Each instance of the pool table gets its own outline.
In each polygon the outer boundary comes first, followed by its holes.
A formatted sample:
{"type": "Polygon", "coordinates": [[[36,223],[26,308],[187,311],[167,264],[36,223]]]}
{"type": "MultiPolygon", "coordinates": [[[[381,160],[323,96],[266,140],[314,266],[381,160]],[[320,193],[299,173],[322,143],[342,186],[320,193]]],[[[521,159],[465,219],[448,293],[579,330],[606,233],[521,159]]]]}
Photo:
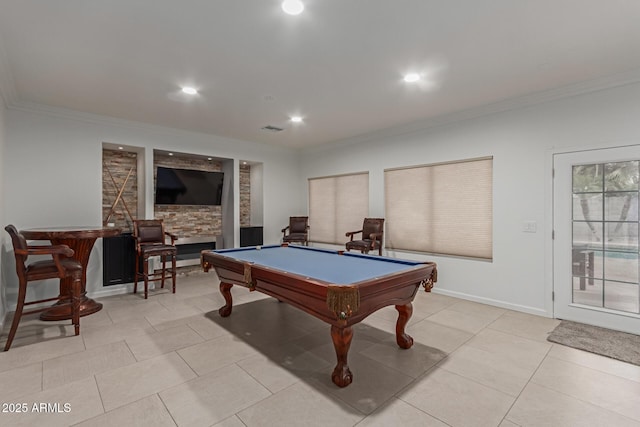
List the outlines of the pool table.
{"type": "Polygon", "coordinates": [[[256,290],[290,304],[312,315],[331,325],[331,335],[337,358],[337,364],[332,374],[333,383],[341,387],[347,387],[352,381],[353,377],[346,360],[353,335],[352,326],[382,307],[394,304],[399,314],[396,326],[396,342],[403,350],[413,346],[413,340],[405,331],[405,327],[412,314],[412,302],[420,286],[424,286],[426,291],[430,291],[437,278],[436,264],[432,262],[419,262],[285,244],[284,245],[260,246],[236,249],[206,250],[201,252],[201,262],[205,272],[214,267],[220,281],[220,290],[227,304],[218,310],[222,317],[228,317],[232,311],[232,300],[231,289],[233,285],[246,286],[252,291],[256,290]]]}

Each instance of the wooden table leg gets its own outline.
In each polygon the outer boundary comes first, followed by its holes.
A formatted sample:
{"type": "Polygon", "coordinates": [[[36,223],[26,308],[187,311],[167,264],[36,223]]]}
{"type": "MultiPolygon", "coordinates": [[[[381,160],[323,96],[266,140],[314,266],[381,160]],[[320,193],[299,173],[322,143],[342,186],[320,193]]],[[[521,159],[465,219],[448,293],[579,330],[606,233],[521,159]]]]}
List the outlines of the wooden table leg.
{"type": "Polygon", "coordinates": [[[405,333],[405,328],[409,320],[412,315],[413,308],[412,307],[412,303],[409,303],[405,305],[396,305],[395,307],[399,314],[396,326],[396,339],[398,346],[404,349],[410,348],[413,344],[413,338],[405,333]]]}
{"type": "Polygon", "coordinates": [[[227,317],[231,314],[232,310],[232,300],[231,289],[234,285],[232,284],[221,282],[219,288],[221,293],[225,300],[226,305],[219,309],[219,313],[221,317],[227,317]]]}
{"type": "MultiPolygon", "coordinates": [[[[97,312],[101,310],[103,305],[86,296],[86,284],[87,268],[90,255],[95,242],[97,238],[83,238],[81,239],[51,239],[51,243],[55,245],[63,244],[68,246],[75,251],[73,258],[80,262],[83,268],[81,288],[80,311],[80,316],[86,316],[97,312]]],[[[48,310],[41,313],[40,319],[44,321],[54,321],[72,319],[72,310],[70,305],[60,305],[69,303],[71,299],[72,278],[68,278],[60,280],[60,294],[64,299],[55,304],[48,310]]]]}
{"type": "Polygon", "coordinates": [[[347,359],[348,353],[353,335],[352,327],[339,327],[332,325],[331,328],[331,334],[337,358],[337,364],[332,374],[332,381],[340,387],[345,387],[352,383],[353,376],[348,366],[347,359]]]}

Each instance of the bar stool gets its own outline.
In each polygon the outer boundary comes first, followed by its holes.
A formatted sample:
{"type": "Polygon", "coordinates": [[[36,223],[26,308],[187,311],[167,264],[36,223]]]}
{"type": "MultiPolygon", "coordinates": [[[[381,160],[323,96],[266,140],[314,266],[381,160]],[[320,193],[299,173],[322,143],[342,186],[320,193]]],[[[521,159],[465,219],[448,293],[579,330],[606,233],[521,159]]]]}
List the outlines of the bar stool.
{"type": "Polygon", "coordinates": [[[161,281],[161,288],[164,288],[165,279],[172,278],[172,292],[176,293],[176,267],[177,249],[175,245],[176,236],[164,230],[163,220],[134,220],[134,237],[136,244],[135,276],[134,283],[134,293],[137,293],[137,285],[140,278],[144,279],[144,298],[148,299],[148,282],[161,281]],[[157,272],[149,272],[149,257],[160,256],[162,261],[162,268],[157,272]],[[171,244],[167,244],[165,238],[168,237],[171,239],[171,244]],[[170,259],[171,263],[169,268],[167,268],[167,260],[170,259]],[[139,265],[142,259],[143,265],[139,265]]]}

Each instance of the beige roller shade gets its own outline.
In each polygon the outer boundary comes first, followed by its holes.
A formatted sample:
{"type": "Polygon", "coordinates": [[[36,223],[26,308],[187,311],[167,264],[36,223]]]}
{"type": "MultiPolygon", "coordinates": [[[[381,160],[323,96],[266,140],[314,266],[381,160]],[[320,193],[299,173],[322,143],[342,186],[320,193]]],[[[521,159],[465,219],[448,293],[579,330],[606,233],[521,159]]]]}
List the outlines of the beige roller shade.
{"type": "Polygon", "coordinates": [[[316,242],[338,244],[343,244],[347,241],[344,233],[361,229],[364,218],[368,216],[369,206],[369,181],[368,173],[353,174],[309,179],[309,229],[310,240],[316,242]]]}
{"type": "Polygon", "coordinates": [[[492,157],[463,161],[399,169],[385,170],[385,209],[386,223],[385,238],[386,248],[492,259],[492,157]]]}

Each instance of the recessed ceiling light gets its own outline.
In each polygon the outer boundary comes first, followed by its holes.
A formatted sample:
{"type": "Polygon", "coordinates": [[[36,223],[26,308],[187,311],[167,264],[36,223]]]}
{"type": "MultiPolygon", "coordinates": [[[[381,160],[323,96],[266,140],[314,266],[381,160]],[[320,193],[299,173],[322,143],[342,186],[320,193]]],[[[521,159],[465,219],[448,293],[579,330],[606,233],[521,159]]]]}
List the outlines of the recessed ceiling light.
{"type": "Polygon", "coordinates": [[[118,147],[119,150],[123,150],[124,148],[121,146],[118,147]]]}
{"type": "Polygon", "coordinates": [[[189,95],[195,95],[198,93],[197,89],[196,89],[192,87],[182,87],[182,92],[189,95]]]}
{"type": "Polygon", "coordinates": [[[291,122],[296,123],[301,123],[303,120],[303,118],[299,116],[293,116],[290,118],[291,122]]]}
{"type": "Polygon", "coordinates": [[[210,157],[208,157],[207,160],[212,161],[212,158],[210,157]]]}
{"type": "Polygon", "coordinates": [[[304,8],[304,4],[299,0],[284,0],[281,5],[282,8],[284,12],[290,15],[297,15],[303,12],[304,8]]]}
{"type": "Polygon", "coordinates": [[[169,156],[173,156],[173,153],[171,152],[168,153],[169,156]]]}
{"type": "Polygon", "coordinates": [[[421,78],[420,74],[416,73],[409,73],[404,76],[404,81],[408,83],[413,83],[419,81],[421,78]]]}

